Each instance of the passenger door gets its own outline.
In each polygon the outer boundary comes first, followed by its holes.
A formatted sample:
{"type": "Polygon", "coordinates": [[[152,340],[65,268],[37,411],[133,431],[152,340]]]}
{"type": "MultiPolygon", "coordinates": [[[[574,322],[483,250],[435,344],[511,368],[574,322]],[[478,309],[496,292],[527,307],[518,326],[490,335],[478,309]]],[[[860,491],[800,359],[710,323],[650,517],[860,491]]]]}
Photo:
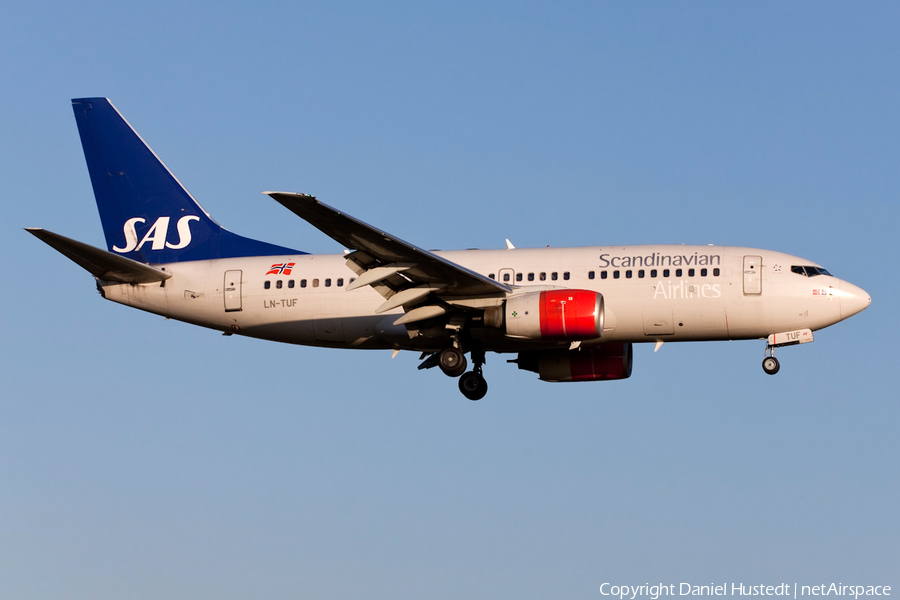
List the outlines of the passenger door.
{"type": "Polygon", "coordinates": [[[761,276],[762,260],[761,256],[744,256],[743,261],[743,293],[746,295],[757,295],[761,294],[762,290],[761,276]]]}
{"type": "Polygon", "coordinates": [[[242,288],[241,284],[242,274],[242,270],[230,270],[225,272],[224,281],[224,306],[226,312],[242,311],[242,288]]]}

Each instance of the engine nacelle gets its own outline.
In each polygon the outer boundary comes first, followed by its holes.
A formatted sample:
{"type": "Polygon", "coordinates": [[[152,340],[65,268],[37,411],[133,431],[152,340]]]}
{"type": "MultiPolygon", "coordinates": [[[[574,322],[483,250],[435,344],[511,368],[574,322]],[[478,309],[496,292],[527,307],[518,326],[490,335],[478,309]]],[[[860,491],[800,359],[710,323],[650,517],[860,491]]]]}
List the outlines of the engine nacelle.
{"type": "Polygon", "coordinates": [[[632,343],[610,342],[593,347],[574,350],[548,350],[520,352],[516,361],[520,369],[538,373],[541,380],[552,382],[568,382],[624,379],[631,376],[633,362],[632,343]]]}
{"type": "Polygon", "coordinates": [[[577,341],[595,339],[602,335],[604,323],[604,302],[601,294],[586,290],[571,289],[567,290],[552,290],[527,293],[507,299],[505,305],[505,319],[506,333],[509,337],[544,340],[577,341]]]}

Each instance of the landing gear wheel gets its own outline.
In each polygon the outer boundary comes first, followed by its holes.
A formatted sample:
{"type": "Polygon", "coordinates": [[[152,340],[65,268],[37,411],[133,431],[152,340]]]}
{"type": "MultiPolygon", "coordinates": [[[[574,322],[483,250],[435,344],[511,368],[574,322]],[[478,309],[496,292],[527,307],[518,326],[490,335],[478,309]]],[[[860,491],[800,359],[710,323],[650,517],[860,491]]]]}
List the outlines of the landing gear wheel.
{"type": "Polygon", "coordinates": [[[447,375],[451,377],[457,377],[464,373],[467,366],[467,361],[462,351],[455,347],[450,347],[440,351],[438,363],[442,371],[447,375]]]}
{"type": "Polygon", "coordinates": [[[487,383],[483,377],[475,371],[471,371],[461,376],[459,380],[459,388],[463,395],[470,400],[475,401],[479,400],[486,395],[488,387],[487,383]]]}
{"type": "Polygon", "coordinates": [[[776,374],[780,369],[780,365],[778,360],[773,356],[767,356],[762,363],[762,367],[765,372],[770,375],[776,374]]]}

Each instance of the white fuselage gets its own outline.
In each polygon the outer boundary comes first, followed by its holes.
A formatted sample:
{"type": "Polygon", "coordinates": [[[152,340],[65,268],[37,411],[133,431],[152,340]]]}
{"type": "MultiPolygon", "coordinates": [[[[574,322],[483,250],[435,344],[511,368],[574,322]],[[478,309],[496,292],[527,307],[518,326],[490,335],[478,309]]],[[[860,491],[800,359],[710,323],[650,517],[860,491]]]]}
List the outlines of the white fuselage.
{"type": "MultiPolygon", "coordinates": [[[[792,272],[792,266],[816,265],[809,261],[781,253],[750,248],[676,245],[436,252],[439,256],[514,287],[516,293],[551,287],[591,290],[601,293],[606,304],[603,336],[584,344],[612,341],[642,342],[753,339],[779,332],[821,329],[849,317],[868,306],[869,296],[857,286],[828,275],[808,276],[792,272]]],[[[179,320],[231,333],[295,344],[349,348],[439,350],[445,343],[439,330],[426,336],[411,336],[404,325],[392,325],[403,313],[401,307],[379,315],[375,312],[385,299],[369,286],[347,292],[347,286],[355,275],[341,255],[307,255],[252,257],[172,263],[160,266],[173,275],[162,284],[124,284],[99,281],[101,291],[106,299],[179,320]],[[273,264],[294,263],[289,274],[268,274],[273,264]]],[[[501,330],[484,327],[471,332],[489,351],[508,352],[561,344],[509,338],[501,330]]]]}

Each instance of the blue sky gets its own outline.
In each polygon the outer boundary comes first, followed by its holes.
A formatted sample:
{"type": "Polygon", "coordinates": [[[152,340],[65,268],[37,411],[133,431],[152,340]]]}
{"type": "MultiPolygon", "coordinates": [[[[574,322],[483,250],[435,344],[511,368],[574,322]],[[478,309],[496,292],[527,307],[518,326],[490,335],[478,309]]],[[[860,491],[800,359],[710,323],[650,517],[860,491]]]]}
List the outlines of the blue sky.
{"type": "Polygon", "coordinates": [[[0,410],[0,591],[14,598],[596,598],[601,583],[859,583],[900,587],[897,355],[899,287],[892,266],[900,208],[900,7],[892,3],[374,3],[36,2],[6,6],[0,24],[0,74],[6,109],[0,120],[0,174],[5,185],[0,246],[7,267],[0,317],[4,332],[0,410]],[[762,342],[639,346],[631,380],[575,385],[543,383],[496,355],[488,357],[489,396],[472,404],[437,370],[418,372],[413,354],[316,350],[224,336],[101,301],[88,274],[21,230],[36,225],[103,247],[103,240],[69,98],[107,95],[219,223],[241,234],[312,252],[338,252],[340,246],[259,193],[270,188],[309,194],[425,248],[500,248],[508,236],[518,247],[658,243],[711,243],[768,248],[809,258],[872,293],[870,309],[816,336],[816,343],[779,351],[783,370],[774,378],[762,374],[762,342]]]}

